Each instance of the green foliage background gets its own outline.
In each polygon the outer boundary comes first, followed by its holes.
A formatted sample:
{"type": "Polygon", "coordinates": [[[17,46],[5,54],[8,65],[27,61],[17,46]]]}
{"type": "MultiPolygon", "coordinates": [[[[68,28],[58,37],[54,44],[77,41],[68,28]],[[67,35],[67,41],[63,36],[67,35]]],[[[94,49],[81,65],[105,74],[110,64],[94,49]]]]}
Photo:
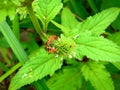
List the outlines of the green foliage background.
{"type": "Polygon", "coordinates": [[[119,75],[120,63],[120,27],[120,4],[120,0],[58,0],[1,0],[0,5],[0,50],[2,58],[0,58],[0,66],[2,73],[0,79],[1,84],[0,89],[19,90],[27,90],[31,89],[36,88],[36,90],[96,90],[119,90],[120,84],[119,75]],[[57,39],[51,38],[52,35],[57,35],[57,39]],[[52,54],[48,49],[57,50],[56,52],[52,51],[52,54]],[[10,54],[11,57],[8,57],[7,54],[10,54]],[[7,51],[11,49],[13,51],[7,51]]]}

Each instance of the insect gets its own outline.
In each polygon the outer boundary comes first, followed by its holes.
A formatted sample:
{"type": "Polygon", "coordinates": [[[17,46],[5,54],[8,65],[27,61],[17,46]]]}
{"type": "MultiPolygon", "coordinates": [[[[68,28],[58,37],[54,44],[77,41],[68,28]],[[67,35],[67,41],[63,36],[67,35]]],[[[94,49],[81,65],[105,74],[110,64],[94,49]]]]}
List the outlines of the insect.
{"type": "Polygon", "coordinates": [[[50,46],[50,45],[54,40],[58,40],[58,37],[56,35],[52,35],[52,37],[51,35],[46,43],[46,46],[45,46],[48,51],[48,52],[53,53],[57,52],[57,50],[53,47],[50,46]]]}

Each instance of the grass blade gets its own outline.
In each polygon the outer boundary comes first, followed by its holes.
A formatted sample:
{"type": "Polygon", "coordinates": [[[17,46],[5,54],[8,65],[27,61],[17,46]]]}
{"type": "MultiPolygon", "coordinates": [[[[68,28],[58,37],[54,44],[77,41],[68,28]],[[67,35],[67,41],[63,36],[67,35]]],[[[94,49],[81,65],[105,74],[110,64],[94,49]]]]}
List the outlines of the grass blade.
{"type": "Polygon", "coordinates": [[[9,26],[6,21],[2,21],[4,22],[0,23],[0,29],[2,33],[8,42],[13,51],[21,64],[23,65],[26,61],[27,59],[28,61],[28,56],[27,55],[23,49],[19,42],[16,38],[9,26]]]}

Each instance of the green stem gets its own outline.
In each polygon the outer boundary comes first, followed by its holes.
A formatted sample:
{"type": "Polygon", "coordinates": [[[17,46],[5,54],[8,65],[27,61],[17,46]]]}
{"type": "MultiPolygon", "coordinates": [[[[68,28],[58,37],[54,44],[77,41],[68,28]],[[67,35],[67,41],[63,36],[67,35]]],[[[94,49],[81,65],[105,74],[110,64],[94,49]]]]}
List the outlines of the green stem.
{"type": "Polygon", "coordinates": [[[7,54],[7,49],[3,48],[0,48],[1,49],[1,53],[5,61],[8,65],[11,65],[11,63],[6,54],[7,54]]]}
{"type": "Polygon", "coordinates": [[[47,31],[47,26],[48,26],[46,22],[45,22],[43,26],[44,33],[45,32],[47,31]]]}
{"type": "Polygon", "coordinates": [[[94,13],[98,13],[98,10],[93,0],[88,0],[88,2],[90,6],[94,13]]]}
{"type": "Polygon", "coordinates": [[[12,22],[12,29],[14,33],[18,40],[20,39],[20,34],[19,23],[19,19],[17,14],[12,22]]]}
{"type": "Polygon", "coordinates": [[[85,20],[83,19],[79,16],[78,17],[75,13],[74,15],[78,20],[83,21],[85,20]]]}
{"type": "Polygon", "coordinates": [[[10,75],[22,65],[19,63],[17,64],[13,67],[7,72],[3,75],[0,77],[0,82],[1,82],[10,75]]]}
{"type": "Polygon", "coordinates": [[[38,23],[37,17],[36,17],[32,7],[32,5],[28,5],[30,6],[27,6],[27,9],[29,13],[30,17],[35,29],[43,41],[45,43],[47,39],[47,38],[46,34],[45,34],[40,26],[39,21],[38,23]]]}
{"type": "MultiPolygon", "coordinates": [[[[0,69],[2,69],[2,71],[6,72],[10,69],[2,62],[0,62],[0,69]]],[[[1,60],[0,59],[0,61],[1,61],[1,60]]]]}

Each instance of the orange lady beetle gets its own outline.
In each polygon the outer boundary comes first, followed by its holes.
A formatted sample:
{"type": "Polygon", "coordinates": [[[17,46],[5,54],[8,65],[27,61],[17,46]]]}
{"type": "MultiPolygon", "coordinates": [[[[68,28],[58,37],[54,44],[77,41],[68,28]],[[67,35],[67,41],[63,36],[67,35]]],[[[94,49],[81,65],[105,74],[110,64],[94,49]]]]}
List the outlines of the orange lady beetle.
{"type": "Polygon", "coordinates": [[[53,42],[51,41],[58,40],[58,37],[55,35],[51,35],[53,36],[50,36],[46,44],[46,49],[49,51],[47,52],[54,53],[58,51],[53,47],[52,47],[49,45],[53,42]]]}

